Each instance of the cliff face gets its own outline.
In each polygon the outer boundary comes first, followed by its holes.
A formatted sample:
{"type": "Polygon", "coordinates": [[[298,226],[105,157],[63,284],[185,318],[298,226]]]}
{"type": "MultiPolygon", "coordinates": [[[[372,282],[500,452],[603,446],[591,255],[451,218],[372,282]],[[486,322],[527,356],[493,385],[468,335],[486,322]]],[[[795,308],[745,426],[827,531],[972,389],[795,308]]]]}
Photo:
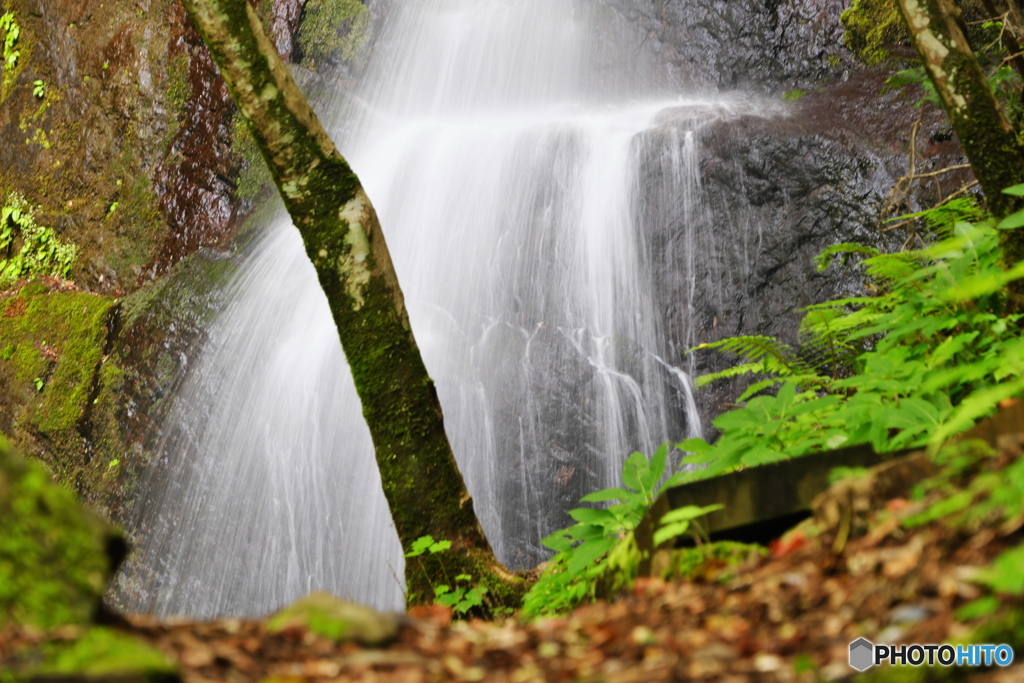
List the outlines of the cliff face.
{"type": "MultiPolygon", "coordinates": [[[[884,92],[891,70],[864,67],[843,44],[843,0],[751,0],[690,2],[613,0],[615,7],[647,32],[645,44],[682,92],[706,90],[754,95],[755,103],[743,111],[686,112],[645,135],[641,183],[649,197],[639,218],[654,269],[659,308],[664,311],[671,339],[667,357],[682,367],[688,367],[687,346],[735,335],[773,335],[793,344],[804,306],[835,297],[863,293],[863,281],[854,269],[833,268],[821,274],[814,268],[813,256],[829,245],[852,240],[897,250],[908,235],[884,231],[880,220],[895,180],[907,173],[911,133],[920,112],[914,105],[919,93],[884,92]],[[691,133],[700,148],[701,205],[686,210],[684,198],[662,190],[674,156],[680,156],[686,135],[691,133]],[[678,256],[692,249],[692,268],[678,256]]],[[[923,115],[915,139],[916,170],[920,174],[964,161],[943,114],[930,108],[923,115]]],[[[929,178],[900,198],[885,217],[919,209],[923,200],[938,201],[972,178],[968,170],[929,178]]],[[[743,390],[744,380],[718,383],[697,393],[704,426],[743,390]]],[[[696,353],[697,374],[724,369],[730,360],[716,353],[696,353]]]]}
{"type": "MultiPolygon", "coordinates": [[[[216,292],[231,266],[216,249],[225,245],[260,192],[260,179],[250,180],[249,195],[239,198],[238,177],[253,156],[238,139],[236,110],[199,35],[177,0],[144,0],[97,3],[84,0],[4,0],[0,13],[9,19],[0,28],[8,48],[0,78],[0,206],[23,205],[50,240],[78,250],[70,270],[48,269],[44,258],[2,286],[0,294],[0,431],[11,435],[29,453],[48,462],[59,477],[117,517],[124,489],[151,435],[150,420],[202,336],[202,328],[217,307],[216,292]]],[[[304,0],[252,0],[284,53],[292,54],[304,0]]],[[[0,260],[17,255],[30,240],[16,231],[7,244],[0,240],[0,260]]]]}

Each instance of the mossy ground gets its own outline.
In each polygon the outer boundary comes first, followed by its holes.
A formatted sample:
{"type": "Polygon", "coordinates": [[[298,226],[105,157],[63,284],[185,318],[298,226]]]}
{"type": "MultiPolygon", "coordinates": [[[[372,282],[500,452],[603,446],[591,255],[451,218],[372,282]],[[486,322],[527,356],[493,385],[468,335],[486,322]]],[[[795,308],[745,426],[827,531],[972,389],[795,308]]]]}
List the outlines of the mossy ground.
{"type": "Polygon", "coordinates": [[[133,681],[156,683],[169,683],[180,680],[174,664],[161,653],[134,637],[109,628],[91,627],[71,634],[67,637],[46,642],[37,650],[23,655],[26,660],[36,660],[42,663],[27,665],[13,674],[14,681],[74,675],[76,680],[92,680],[99,681],[130,676],[133,681]]]}

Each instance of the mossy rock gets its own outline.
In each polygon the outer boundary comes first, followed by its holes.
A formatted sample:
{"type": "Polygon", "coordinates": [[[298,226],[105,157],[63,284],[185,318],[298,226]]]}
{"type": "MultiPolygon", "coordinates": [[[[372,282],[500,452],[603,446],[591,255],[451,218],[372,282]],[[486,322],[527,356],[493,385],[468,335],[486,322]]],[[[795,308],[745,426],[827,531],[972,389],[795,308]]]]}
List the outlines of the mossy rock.
{"type": "Polygon", "coordinates": [[[177,683],[181,680],[173,663],[161,653],[140,640],[112,629],[93,627],[84,630],[70,638],[52,639],[31,650],[20,653],[7,672],[0,673],[0,680],[23,683],[177,683]]]}
{"type": "Polygon", "coordinates": [[[38,463],[26,461],[13,453],[4,439],[0,435],[0,627],[13,623],[43,628],[88,622],[99,606],[108,580],[114,568],[107,550],[119,539],[105,522],[82,507],[71,492],[53,483],[47,470],[38,463]]]}
{"type": "Polygon", "coordinates": [[[71,429],[81,420],[87,411],[94,378],[103,356],[108,333],[107,315],[114,302],[112,298],[76,291],[51,291],[39,281],[24,286],[15,297],[0,299],[0,380],[6,379],[12,400],[29,403],[29,422],[42,433],[71,429]]]}
{"type": "Polygon", "coordinates": [[[370,15],[367,7],[358,0],[309,0],[304,8],[298,36],[298,41],[304,66],[315,70],[317,65],[339,59],[345,62],[355,61],[367,39],[370,15]]]}
{"type": "Polygon", "coordinates": [[[892,0],[854,0],[853,4],[841,14],[841,20],[846,30],[843,37],[845,45],[867,64],[872,65],[879,64],[888,60],[890,56],[889,49],[907,42],[909,37],[904,21],[892,0]]]}
{"type": "Polygon", "coordinates": [[[382,614],[364,605],[347,602],[327,593],[315,592],[303,598],[269,618],[266,627],[273,633],[295,629],[303,629],[337,642],[351,640],[369,646],[383,645],[394,640],[398,634],[398,619],[393,615],[382,614]]]}

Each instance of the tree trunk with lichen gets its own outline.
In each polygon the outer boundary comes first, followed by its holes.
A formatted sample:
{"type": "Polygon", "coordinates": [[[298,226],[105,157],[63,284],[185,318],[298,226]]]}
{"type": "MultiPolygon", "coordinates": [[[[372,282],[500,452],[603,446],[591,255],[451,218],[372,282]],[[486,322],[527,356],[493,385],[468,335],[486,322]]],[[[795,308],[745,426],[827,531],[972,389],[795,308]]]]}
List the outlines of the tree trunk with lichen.
{"type": "Polygon", "coordinates": [[[455,461],[444,428],[440,404],[413,337],[402,294],[375,211],[351,169],[335,147],[289,73],[247,0],[183,0],[212,54],[265,159],[327,297],[373,439],[383,486],[401,543],[407,552],[416,539],[426,535],[452,541],[451,552],[414,558],[406,562],[407,598],[410,604],[432,601],[434,584],[451,583],[454,576],[466,573],[487,589],[492,606],[518,606],[524,583],[497,561],[475,515],[473,505],[455,461]]]}
{"type": "MultiPolygon", "coordinates": [[[[984,192],[990,210],[999,218],[1024,207],[1024,200],[1002,193],[1002,189],[1024,182],[1024,150],[1017,138],[1017,133],[1007,121],[967,40],[961,13],[952,0],[897,0],[897,4],[908,26],[911,38],[984,192]]],[[[1004,232],[1004,247],[1008,260],[1015,262],[1024,258],[1024,231],[1014,230],[1004,232]]]]}

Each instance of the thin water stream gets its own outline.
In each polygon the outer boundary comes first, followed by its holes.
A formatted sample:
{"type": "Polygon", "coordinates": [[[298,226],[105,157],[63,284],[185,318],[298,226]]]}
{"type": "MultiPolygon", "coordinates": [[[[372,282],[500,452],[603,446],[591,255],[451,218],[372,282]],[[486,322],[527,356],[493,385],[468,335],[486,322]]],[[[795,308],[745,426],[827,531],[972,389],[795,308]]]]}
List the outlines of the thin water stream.
{"type": "MultiPolygon", "coordinates": [[[[612,485],[627,454],[700,433],[687,367],[674,366],[661,314],[654,306],[651,254],[637,223],[651,192],[676,193],[684,230],[701,210],[697,129],[703,121],[753,106],[669,91],[637,48],[643,38],[618,14],[594,0],[417,0],[394,7],[375,49],[362,92],[320,108],[379,211],[424,359],[438,387],[453,448],[498,557],[514,568],[531,567],[547,556],[538,539],[567,523],[565,512],[590,490],[612,485]],[[643,187],[637,168],[654,154],[671,168],[663,188],[643,187]],[[668,135],[640,136],[660,126],[668,135]]],[[[211,331],[206,350],[183,384],[163,431],[162,456],[137,507],[141,558],[121,580],[132,588],[129,610],[198,616],[263,614],[316,588],[387,609],[402,606],[403,559],[380,486],[369,436],[329,312],[296,231],[282,215],[265,228],[230,288],[230,303],[211,331]]],[[[679,278],[692,280],[700,246],[688,233],[672,258],[679,278]]],[[[690,330],[673,330],[677,345],[695,343],[690,330]]]]}

